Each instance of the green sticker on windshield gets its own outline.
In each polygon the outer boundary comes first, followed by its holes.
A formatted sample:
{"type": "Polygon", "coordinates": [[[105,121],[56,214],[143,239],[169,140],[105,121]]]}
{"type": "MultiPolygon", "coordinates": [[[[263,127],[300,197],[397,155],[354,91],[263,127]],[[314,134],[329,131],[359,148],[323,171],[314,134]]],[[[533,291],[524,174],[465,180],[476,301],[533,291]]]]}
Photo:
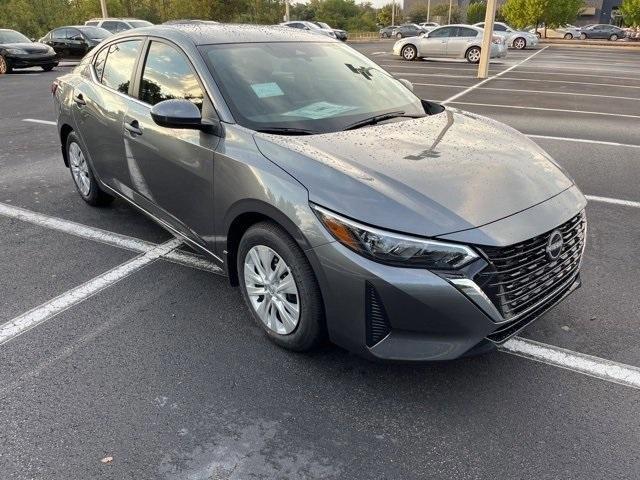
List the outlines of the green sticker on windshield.
{"type": "Polygon", "coordinates": [[[311,119],[319,119],[333,117],[345,112],[356,109],[358,107],[334,104],[322,101],[313,103],[301,108],[284,113],[282,115],[303,117],[311,119]]]}
{"type": "Polygon", "coordinates": [[[274,82],[269,82],[271,83],[252,84],[251,87],[255,93],[259,98],[267,98],[277,96],[281,96],[285,94],[281,89],[278,84],[274,82]]]}

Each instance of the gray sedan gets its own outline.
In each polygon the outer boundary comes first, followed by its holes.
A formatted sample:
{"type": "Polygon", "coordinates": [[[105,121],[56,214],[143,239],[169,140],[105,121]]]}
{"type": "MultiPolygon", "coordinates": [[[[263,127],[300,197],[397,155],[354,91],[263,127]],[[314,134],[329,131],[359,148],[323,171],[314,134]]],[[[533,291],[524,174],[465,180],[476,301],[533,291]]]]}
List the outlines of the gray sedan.
{"type": "MultiPolygon", "coordinates": [[[[400,56],[406,60],[414,60],[426,57],[437,58],[465,58],[471,63],[478,63],[480,59],[483,29],[474,26],[464,25],[447,25],[432,30],[419,36],[403,39],[396,42],[393,48],[393,54],[400,56]]],[[[507,56],[507,47],[503,38],[497,35],[493,35],[490,58],[501,58],[507,56]]]]}
{"type": "Polygon", "coordinates": [[[64,163],[81,198],[89,205],[107,205],[116,197],[136,207],[178,237],[216,262],[241,291],[251,316],[273,342],[291,350],[302,351],[318,346],[326,336],[333,342],[369,358],[419,361],[449,359],[480,352],[509,338],[580,286],[579,269],[585,241],[585,198],[552,158],[526,137],[498,122],[417,98],[409,87],[340,41],[288,28],[234,25],[183,25],[150,27],[116,35],[90,53],[72,73],[60,77],[52,88],[64,163]]]}

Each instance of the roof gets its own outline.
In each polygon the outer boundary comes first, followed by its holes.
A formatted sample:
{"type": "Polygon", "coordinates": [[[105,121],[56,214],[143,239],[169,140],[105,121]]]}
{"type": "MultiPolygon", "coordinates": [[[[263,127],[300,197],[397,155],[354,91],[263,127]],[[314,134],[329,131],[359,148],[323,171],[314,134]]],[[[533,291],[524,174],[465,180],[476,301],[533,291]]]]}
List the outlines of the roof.
{"type": "Polygon", "coordinates": [[[130,34],[137,34],[165,36],[173,38],[176,34],[188,37],[197,45],[221,44],[230,43],[275,42],[333,42],[337,40],[315,33],[284,26],[275,26],[240,24],[176,24],[174,25],[157,25],[135,29],[130,34]]]}

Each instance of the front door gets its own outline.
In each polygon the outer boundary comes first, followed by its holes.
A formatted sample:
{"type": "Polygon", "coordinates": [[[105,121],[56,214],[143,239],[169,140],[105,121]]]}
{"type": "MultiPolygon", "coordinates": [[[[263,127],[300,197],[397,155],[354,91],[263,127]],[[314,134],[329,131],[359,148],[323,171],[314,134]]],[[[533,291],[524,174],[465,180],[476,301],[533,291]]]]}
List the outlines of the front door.
{"type": "Polygon", "coordinates": [[[446,26],[432,30],[427,37],[422,37],[420,43],[420,50],[419,54],[422,56],[429,57],[446,56],[447,45],[450,36],[455,33],[455,27],[446,26]]]}
{"type": "Polygon", "coordinates": [[[213,247],[213,174],[214,152],[219,140],[217,136],[197,130],[164,128],[156,124],[150,114],[152,106],[161,101],[171,99],[188,99],[197,105],[203,113],[203,118],[215,118],[215,112],[194,70],[185,54],[172,44],[154,40],[149,45],[139,84],[138,101],[131,101],[124,120],[124,143],[129,185],[133,191],[133,200],[193,240],[209,248],[213,247]]]}

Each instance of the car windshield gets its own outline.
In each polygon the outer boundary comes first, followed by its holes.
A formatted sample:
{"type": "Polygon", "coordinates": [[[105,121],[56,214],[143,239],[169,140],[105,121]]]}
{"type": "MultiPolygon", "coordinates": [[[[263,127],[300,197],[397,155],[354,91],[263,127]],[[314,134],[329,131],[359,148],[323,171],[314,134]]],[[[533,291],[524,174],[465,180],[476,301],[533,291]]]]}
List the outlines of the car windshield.
{"type": "Polygon", "coordinates": [[[334,43],[288,42],[258,43],[213,45],[201,47],[213,76],[238,123],[254,130],[283,129],[298,129],[316,133],[342,130],[353,123],[384,113],[399,112],[409,115],[424,115],[424,109],[420,100],[398,81],[364,56],[349,47],[334,43]]]}
{"type": "Polygon", "coordinates": [[[16,31],[8,30],[0,31],[0,43],[31,43],[31,40],[22,34],[16,31]]]}
{"type": "Polygon", "coordinates": [[[128,20],[127,22],[134,28],[138,28],[151,26],[154,25],[150,22],[142,20],[128,20]]]}
{"type": "Polygon", "coordinates": [[[327,24],[323,22],[313,22],[321,28],[326,29],[331,29],[331,27],[327,24]]]}
{"type": "Polygon", "coordinates": [[[86,37],[93,39],[104,39],[112,35],[109,31],[102,28],[91,26],[77,27],[86,37]]]}

